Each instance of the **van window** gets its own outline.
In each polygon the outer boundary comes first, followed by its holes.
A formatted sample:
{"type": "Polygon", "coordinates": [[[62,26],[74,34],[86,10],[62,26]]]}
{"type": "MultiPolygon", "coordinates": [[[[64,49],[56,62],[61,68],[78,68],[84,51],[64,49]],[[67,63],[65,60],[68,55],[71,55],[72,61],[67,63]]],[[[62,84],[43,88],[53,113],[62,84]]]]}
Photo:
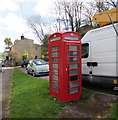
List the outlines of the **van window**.
{"type": "Polygon", "coordinates": [[[89,54],[89,44],[88,43],[84,43],[83,45],[82,43],[82,58],[88,58],[89,54]]]}

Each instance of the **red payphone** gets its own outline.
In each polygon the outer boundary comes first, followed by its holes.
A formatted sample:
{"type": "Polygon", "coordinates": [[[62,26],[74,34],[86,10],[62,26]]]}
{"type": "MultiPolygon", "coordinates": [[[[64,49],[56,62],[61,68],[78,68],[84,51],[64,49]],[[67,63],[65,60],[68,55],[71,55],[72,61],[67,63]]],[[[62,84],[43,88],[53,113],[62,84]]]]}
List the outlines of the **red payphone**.
{"type": "Polygon", "coordinates": [[[65,102],[75,100],[80,98],[82,90],[82,86],[81,67],[81,36],[75,32],[71,32],[67,31],[69,32],[59,32],[52,34],[49,38],[49,67],[50,71],[49,75],[50,83],[50,95],[54,96],[59,100],[63,102],[65,102]]]}

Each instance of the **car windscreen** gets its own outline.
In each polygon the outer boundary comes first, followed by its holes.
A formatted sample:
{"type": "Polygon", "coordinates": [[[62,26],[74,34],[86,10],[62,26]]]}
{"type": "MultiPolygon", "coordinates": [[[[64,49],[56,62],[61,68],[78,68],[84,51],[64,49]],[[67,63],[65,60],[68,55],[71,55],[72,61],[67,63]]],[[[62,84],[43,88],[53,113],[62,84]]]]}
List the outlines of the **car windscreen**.
{"type": "Polygon", "coordinates": [[[34,60],[33,62],[37,65],[45,65],[47,63],[43,60],[34,60]]]}
{"type": "Polygon", "coordinates": [[[29,61],[24,61],[24,63],[29,63],[29,61]]]}

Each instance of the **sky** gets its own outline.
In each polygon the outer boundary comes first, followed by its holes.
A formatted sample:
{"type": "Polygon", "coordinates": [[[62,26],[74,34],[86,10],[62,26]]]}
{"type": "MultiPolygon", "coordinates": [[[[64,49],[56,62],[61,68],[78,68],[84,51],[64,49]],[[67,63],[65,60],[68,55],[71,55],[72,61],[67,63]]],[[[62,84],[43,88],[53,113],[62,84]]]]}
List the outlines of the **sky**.
{"type": "MultiPolygon", "coordinates": [[[[5,47],[4,40],[7,36],[7,38],[11,38],[11,39],[13,43],[16,39],[20,39],[20,36],[23,34],[26,38],[33,39],[35,43],[38,43],[39,45],[39,41],[33,33],[32,31],[27,24],[27,19],[32,16],[35,15],[39,15],[45,17],[51,16],[51,14],[50,10],[54,8],[54,4],[56,0],[0,0],[0,52],[3,52],[5,47]]],[[[86,0],[88,1],[90,0],[86,0]]]]}
{"type": "Polygon", "coordinates": [[[46,16],[46,17],[50,14],[49,11],[54,3],[54,0],[0,0],[0,52],[3,52],[5,47],[4,42],[4,40],[6,37],[11,38],[11,39],[13,43],[16,39],[20,39],[20,36],[23,34],[26,38],[33,39],[35,43],[39,43],[39,41],[35,36],[32,31],[27,24],[27,19],[32,16],[35,15],[40,15],[44,17],[46,16]]]}

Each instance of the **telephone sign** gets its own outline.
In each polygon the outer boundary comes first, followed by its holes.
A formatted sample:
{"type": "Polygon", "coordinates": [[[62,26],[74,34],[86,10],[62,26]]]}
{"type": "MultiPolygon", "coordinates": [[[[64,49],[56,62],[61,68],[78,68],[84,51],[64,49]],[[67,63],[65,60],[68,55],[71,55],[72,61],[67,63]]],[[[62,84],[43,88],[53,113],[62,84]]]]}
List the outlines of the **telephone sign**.
{"type": "Polygon", "coordinates": [[[80,98],[82,90],[82,86],[81,67],[81,36],[75,32],[60,32],[52,34],[49,38],[49,66],[50,72],[49,76],[50,82],[50,95],[54,96],[59,100],[63,102],[65,102],[75,100],[80,98]]]}

